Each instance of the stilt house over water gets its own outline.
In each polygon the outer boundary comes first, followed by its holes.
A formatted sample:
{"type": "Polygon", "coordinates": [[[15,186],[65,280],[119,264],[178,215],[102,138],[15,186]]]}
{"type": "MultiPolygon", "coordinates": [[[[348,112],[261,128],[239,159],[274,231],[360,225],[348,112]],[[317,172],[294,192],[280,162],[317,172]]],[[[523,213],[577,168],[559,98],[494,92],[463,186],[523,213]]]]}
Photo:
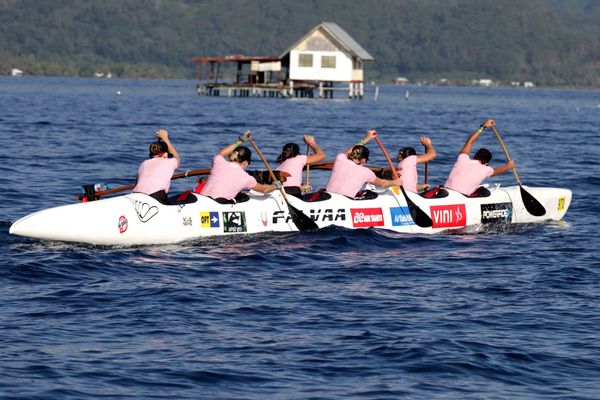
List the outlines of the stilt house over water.
{"type": "Polygon", "coordinates": [[[363,66],[365,61],[371,61],[375,59],[365,50],[345,31],[338,25],[332,22],[322,22],[305,35],[279,56],[267,57],[233,55],[222,57],[197,57],[192,60],[196,63],[197,94],[216,96],[223,94],[229,96],[294,97],[306,97],[333,98],[336,91],[351,99],[361,99],[364,94],[364,77],[363,66]],[[236,78],[228,81],[220,78],[222,63],[236,63],[236,78]]]}

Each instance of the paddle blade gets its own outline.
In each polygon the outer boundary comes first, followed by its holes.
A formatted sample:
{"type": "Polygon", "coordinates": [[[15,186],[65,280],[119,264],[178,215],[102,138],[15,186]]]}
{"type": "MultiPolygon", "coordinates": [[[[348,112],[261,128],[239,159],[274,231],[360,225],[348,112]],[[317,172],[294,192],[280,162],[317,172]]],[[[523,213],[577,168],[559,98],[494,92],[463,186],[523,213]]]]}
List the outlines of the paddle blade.
{"type": "Polygon", "coordinates": [[[288,202],[289,211],[293,222],[300,232],[301,231],[314,230],[319,229],[318,225],[309,217],[300,210],[294,207],[288,202]]]}
{"type": "Polygon", "coordinates": [[[412,218],[416,225],[420,227],[427,228],[433,226],[433,222],[431,218],[420,208],[409,198],[404,188],[401,185],[400,188],[405,198],[412,218]]]}
{"type": "Polygon", "coordinates": [[[546,214],[546,211],[542,204],[521,186],[520,187],[521,196],[526,209],[531,215],[540,217],[546,214]]]}

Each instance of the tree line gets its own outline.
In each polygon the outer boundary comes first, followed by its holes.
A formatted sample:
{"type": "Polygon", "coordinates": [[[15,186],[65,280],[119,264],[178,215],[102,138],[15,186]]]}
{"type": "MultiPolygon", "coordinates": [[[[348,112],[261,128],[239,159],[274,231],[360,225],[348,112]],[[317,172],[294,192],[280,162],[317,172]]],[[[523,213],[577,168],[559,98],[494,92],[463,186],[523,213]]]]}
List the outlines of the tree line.
{"type": "Polygon", "coordinates": [[[390,81],[401,75],[413,81],[436,82],[444,78],[456,83],[466,83],[475,78],[489,78],[501,82],[532,81],[539,85],[552,86],[600,87],[600,2],[591,0],[225,0],[80,0],[0,0],[0,74],[6,74],[12,68],[19,68],[32,75],[92,76],[96,72],[110,72],[117,77],[191,78],[195,72],[191,57],[237,54],[264,56],[279,55],[321,21],[336,22],[376,58],[365,66],[365,80],[390,81]]]}

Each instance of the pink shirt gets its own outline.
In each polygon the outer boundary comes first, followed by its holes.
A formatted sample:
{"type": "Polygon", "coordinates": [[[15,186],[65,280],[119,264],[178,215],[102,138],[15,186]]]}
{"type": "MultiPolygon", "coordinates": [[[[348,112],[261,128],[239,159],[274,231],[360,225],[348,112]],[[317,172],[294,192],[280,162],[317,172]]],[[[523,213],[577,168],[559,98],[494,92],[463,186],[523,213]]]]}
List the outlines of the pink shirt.
{"type": "Polygon", "coordinates": [[[147,194],[149,195],[161,190],[168,192],[173,174],[179,165],[179,161],[175,158],[169,158],[158,157],[146,160],[140,165],[137,175],[138,176],[136,185],[132,191],[147,194]]]}
{"type": "Polygon", "coordinates": [[[293,186],[301,186],[302,180],[302,171],[307,162],[307,155],[297,155],[297,156],[289,158],[280,164],[276,169],[277,171],[281,171],[289,173],[290,175],[283,184],[284,187],[293,186]]]}
{"type": "Polygon", "coordinates": [[[201,194],[215,199],[220,197],[231,200],[243,189],[249,189],[257,185],[256,179],[248,174],[240,165],[239,163],[227,161],[223,156],[216,155],[213,160],[210,174],[202,191],[201,194]]]}
{"type": "Polygon", "coordinates": [[[355,197],[357,193],[365,183],[372,182],[376,179],[376,175],[368,168],[357,164],[347,158],[346,154],[341,153],[336,156],[332,172],[325,191],[341,194],[350,197],[355,197]]]}
{"type": "Polygon", "coordinates": [[[474,192],[484,179],[492,175],[495,169],[483,164],[477,160],[470,159],[467,154],[460,154],[450,173],[444,187],[455,190],[466,195],[469,195],[474,192]]]}
{"type": "Polygon", "coordinates": [[[398,165],[398,169],[400,169],[400,176],[404,189],[411,192],[417,192],[417,183],[418,179],[417,164],[417,155],[411,155],[401,161],[398,165]]]}

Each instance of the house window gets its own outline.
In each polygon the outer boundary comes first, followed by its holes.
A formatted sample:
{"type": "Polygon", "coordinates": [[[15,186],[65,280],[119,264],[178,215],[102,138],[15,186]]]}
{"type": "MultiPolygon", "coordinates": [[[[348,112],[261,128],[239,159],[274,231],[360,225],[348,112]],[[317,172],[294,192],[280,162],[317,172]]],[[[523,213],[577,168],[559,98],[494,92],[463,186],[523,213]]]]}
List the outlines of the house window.
{"type": "Polygon", "coordinates": [[[313,55],[311,54],[299,54],[299,67],[312,67],[313,65],[313,55]]]}
{"type": "Polygon", "coordinates": [[[336,57],[334,56],[322,56],[321,59],[321,68],[336,68],[336,57]]]}

